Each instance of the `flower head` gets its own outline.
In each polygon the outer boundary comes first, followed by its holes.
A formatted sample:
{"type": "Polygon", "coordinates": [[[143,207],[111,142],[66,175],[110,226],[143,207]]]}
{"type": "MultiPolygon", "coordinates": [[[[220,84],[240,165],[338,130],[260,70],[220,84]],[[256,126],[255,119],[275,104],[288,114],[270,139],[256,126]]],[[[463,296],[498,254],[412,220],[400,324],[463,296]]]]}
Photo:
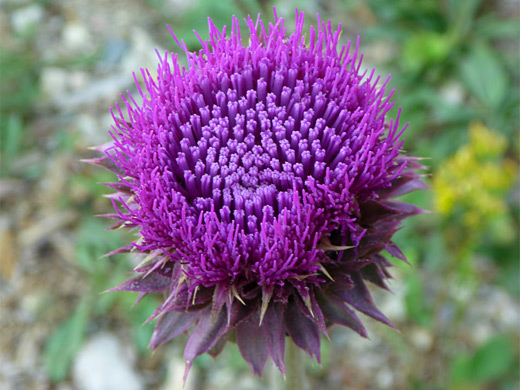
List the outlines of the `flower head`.
{"type": "Polygon", "coordinates": [[[390,264],[380,252],[385,251],[405,261],[403,254],[391,240],[402,219],[421,211],[413,206],[388,199],[424,186],[415,171],[421,166],[412,158],[402,156],[399,118],[385,118],[393,104],[373,71],[361,73],[361,56],[351,42],[337,50],[341,29],[333,31],[330,21],[311,28],[307,40],[303,33],[303,13],[296,13],[296,30],[288,35],[283,19],[276,16],[274,24],[246,18],[245,28],[233,17],[231,31],[220,30],[209,20],[209,41],[200,40],[201,51],[189,52],[183,42],[176,42],[185,50],[190,66],[181,69],[175,54],[160,56],[157,78],[143,69],[144,88],[139,90],[143,103],[138,103],[128,94],[125,113],[118,106],[113,115],[112,142],[99,148],[106,156],[92,161],[116,171],[119,181],[108,184],[118,192],[113,196],[118,224],[138,229],[140,238],[120,251],[134,249],[146,257],[135,271],[139,275],[115,289],[147,293],[163,292],[164,300],[150,319],[158,318],[151,344],[154,348],[193,328],[184,351],[188,370],[196,356],[208,352],[218,353],[231,335],[236,340],[239,350],[254,372],[260,375],[268,356],[284,372],[284,345],[287,334],[304,351],[320,360],[320,336],[333,323],[343,324],[365,337],[367,333],[355,313],[355,309],[391,326],[389,320],[374,306],[365,280],[384,288],[390,264]]]}

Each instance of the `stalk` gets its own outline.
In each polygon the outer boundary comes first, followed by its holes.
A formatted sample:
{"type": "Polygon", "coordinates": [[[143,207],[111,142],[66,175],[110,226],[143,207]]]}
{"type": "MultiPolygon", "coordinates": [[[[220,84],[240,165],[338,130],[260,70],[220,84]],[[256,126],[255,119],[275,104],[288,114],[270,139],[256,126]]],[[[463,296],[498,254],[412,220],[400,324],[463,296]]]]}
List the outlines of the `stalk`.
{"type": "Polygon", "coordinates": [[[305,373],[305,366],[303,358],[303,350],[296,346],[290,337],[288,336],[286,346],[286,356],[285,360],[286,364],[286,369],[285,390],[307,390],[307,381],[305,373]]]}

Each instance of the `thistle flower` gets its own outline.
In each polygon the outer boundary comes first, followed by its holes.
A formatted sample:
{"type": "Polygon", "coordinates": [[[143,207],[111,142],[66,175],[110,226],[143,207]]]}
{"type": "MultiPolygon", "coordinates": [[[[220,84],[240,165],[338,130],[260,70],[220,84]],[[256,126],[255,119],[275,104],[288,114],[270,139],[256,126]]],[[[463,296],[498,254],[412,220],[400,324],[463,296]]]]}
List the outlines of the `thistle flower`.
{"type": "Polygon", "coordinates": [[[201,51],[190,53],[183,42],[175,41],[185,52],[190,66],[181,70],[176,53],[160,55],[157,77],[142,69],[144,89],[137,85],[143,102],[139,103],[129,94],[125,97],[126,113],[118,106],[113,114],[112,143],[96,148],[106,155],[90,161],[117,172],[118,182],[106,184],[117,191],[111,197],[117,213],[107,215],[119,220],[116,225],[137,229],[140,239],[115,252],[135,251],[144,255],[143,262],[133,271],[139,275],[113,289],[140,292],[139,299],[150,293],[163,293],[164,300],[149,320],[158,318],[151,343],[154,349],[182,333],[189,333],[184,355],[188,371],[196,357],[207,352],[217,355],[231,337],[253,371],[260,376],[268,356],[283,373],[286,335],[310,356],[320,360],[320,338],[334,322],[346,326],[366,338],[365,329],[354,311],[359,311],[391,326],[390,321],[375,307],[365,281],[386,289],[390,264],[382,254],[383,250],[405,262],[405,256],[391,240],[402,219],[420,212],[416,207],[389,199],[424,186],[415,170],[421,167],[414,158],[403,156],[399,118],[385,118],[393,104],[385,93],[386,81],[380,86],[374,70],[362,73],[358,43],[337,48],[341,26],[334,32],[330,21],[310,28],[307,44],[303,32],[304,14],[296,12],[296,29],[291,35],[275,12],[275,24],[245,19],[246,35],[235,17],[229,34],[209,21],[209,40],[200,39],[201,51]]]}

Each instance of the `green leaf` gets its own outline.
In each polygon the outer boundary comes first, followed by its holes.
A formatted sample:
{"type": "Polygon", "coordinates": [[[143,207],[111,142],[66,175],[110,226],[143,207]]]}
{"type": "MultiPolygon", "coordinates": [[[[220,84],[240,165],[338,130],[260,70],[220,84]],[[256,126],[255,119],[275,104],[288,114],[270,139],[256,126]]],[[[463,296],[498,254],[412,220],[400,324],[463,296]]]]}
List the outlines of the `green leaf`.
{"type": "Polygon", "coordinates": [[[30,49],[30,46],[22,43],[15,51],[2,46],[0,46],[0,97],[0,111],[2,116],[11,113],[15,113],[23,118],[27,118],[34,114],[33,109],[33,103],[37,96],[38,88],[40,84],[38,81],[39,72],[41,69],[41,61],[37,61],[34,56],[35,51],[30,49]]]}
{"type": "MultiPolygon", "coordinates": [[[[179,39],[183,39],[190,50],[200,50],[200,45],[199,40],[193,32],[195,29],[202,39],[206,39],[209,37],[208,26],[208,16],[219,29],[226,24],[229,35],[231,24],[231,15],[236,15],[240,20],[248,14],[252,14],[253,19],[260,10],[255,2],[247,1],[234,2],[205,0],[198,0],[198,6],[192,7],[182,14],[182,18],[175,26],[175,34],[179,39]],[[200,9],[204,10],[204,16],[200,13],[200,9]]],[[[272,14],[263,15],[264,22],[270,18],[272,14]]]]}
{"type": "Polygon", "coordinates": [[[515,354],[512,342],[506,335],[500,334],[493,337],[480,347],[471,361],[471,373],[475,380],[484,382],[496,379],[505,374],[510,368],[514,360],[515,354]]]}
{"type": "Polygon", "coordinates": [[[397,25],[387,24],[376,24],[371,26],[366,27],[363,31],[363,39],[371,40],[382,39],[391,40],[397,42],[401,42],[405,40],[409,37],[409,32],[405,29],[397,25]]]}
{"type": "Polygon", "coordinates": [[[7,156],[12,157],[16,155],[19,150],[23,137],[24,139],[23,128],[23,124],[19,116],[15,114],[11,114],[8,118],[5,130],[5,137],[2,141],[2,150],[7,156]]]}
{"type": "Polygon", "coordinates": [[[480,116],[480,112],[476,108],[472,107],[468,107],[463,105],[454,105],[441,99],[437,99],[432,106],[433,116],[436,122],[441,124],[446,123],[463,123],[465,124],[474,120],[480,116]]]}
{"type": "Polygon", "coordinates": [[[462,63],[460,67],[460,75],[462,80],[470,92],[484,105],[495,109],[500,107],[506,97],[510,80],[501,63],[497,57],[497,53],[484,46],[477,46],[462,63]]]}
{"type": "Polygon", "coordinates": [[[135,304],[138,294],[126,291],[103,294],[113,296],[117,298],[117,305],[122,311],[131,331],[133,342],[136,347],[141,354],[147,353],[148,347],[154,328],[154,322],[145,324],[145,322],[153,313],[160,304],[159,300],[152,294],[146,296],[137,304],[135,304]]]}
{"type": "Polygon", "coordinates": [[[90,304],[87,299],[83,299],[79,304],[71,316],[64,322],[58,328],[46,342],[44,353],[44,362],[46,370],[50,378],[55,382],[62,381],[67,375],[72,361],[82,344],[84,339],[89,318],[90,304]]]}
{"type": "Polygon", "coordinates": [[[471,382],[471,359],[469,355],[464,353],[465,354],[459,354],[454,356],[449,366],[450,370],[451,382],[454,384],[459,384],[471,382]]]}
{"type": "Polygon", "coordinates": [[[96,278],[100,276],[105,280],[107,276],[103,276],[109,269],[109,260],[105,258],[99,258],[103,255],[122,246],[121,237],[115,230],[107,234],[106,229],[108,224],[100,219],[92,217],[83,219],[79,227],[77,232],[76,253],[77,263],[80,268],[92,275],[96,278]]]}
{"type": "Polygon", "coordinates": [[[429,65],[442,63],[446,59],[451,49],[451,41],[450,36],[429,31],[424,31],[411,36],[405,44],[403,48],[402,59],[404,67],[411,71],[418,71],[429,65]]]}
{"type": "Polygon", "coordinates": [[[428,156],[432,160],[428,160],[429,166],[433,169],[443,164],[448,157],[455,153],[463,145],[467,142],[467,127],[465,123],[448,126],[444,126],[443,130],[434,136],[428,139],[423,139],[416,145],[416,154],[423,156],[428,156]]]}
{"type": "Polygon", "coordinates": [[[458,41],[465,40],[472,28],[475,21],[475,16],[480,6],[481,0],[449,0],[448,11],[450,20],[449,22],[452,33],[458,41]]]}
{"type": "Polygon", "coordinates": [[[448,10],[450,13],[452,18],[455,19],[459,17],[472,18],[476,13],[480,5],[481,0],[462,0],[464,1],[456,0],[449,0],[448,5],[449,5],[448,10]]]}
{"type": "Polygon", "coordinates": [[[432,316],[432,312],[426,303],[421,280],[416,276],[410,275],[407,281],[405,300],[407,311],[410,318],[418,324],[422,326],[428,326],[431,324],[432,316]]]}
{"type": "Polygon", "coordinates": [[[516,18],[508,20],[491,15],[487,15],[478,20],[476,24],[476,34],[480,37],[489,39],[493,39],[516,38],[520,33],[520,28],[518,22],[516,18]]]}
{"type": "MultiPolygon", "coordinates": [[[[154,330],[154,324],[150,323],[144,324],[145,321],[150,317],[160,303],[152,296],[148,296],[138,304],[127,311],[127,315],[131,325],[133,342],[141,354],[146,352],[154,330]]],[[[132,299],[136,298],[130,293],[126,295],[132,295],[132,299]]]]}

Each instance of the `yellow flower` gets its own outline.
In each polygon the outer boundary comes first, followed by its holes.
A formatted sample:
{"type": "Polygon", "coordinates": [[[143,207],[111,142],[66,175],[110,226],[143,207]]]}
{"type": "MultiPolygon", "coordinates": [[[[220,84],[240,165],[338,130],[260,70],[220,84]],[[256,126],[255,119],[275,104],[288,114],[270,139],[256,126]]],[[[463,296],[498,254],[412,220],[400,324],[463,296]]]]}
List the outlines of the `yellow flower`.
{"type": "Polygon", "coordinates": [[[488,129],[483,124],[478,123],[470,125],[469,132],[470,139],[469,143],[463,146],[439,168],[433,179],[434,207],[441,214],[447,218],[460,215],[462,226],[470,229],[485,228],[491,219],[507,212],[507,206],[503,198],[514,182],[517,174],[517,166],[511,161],[505,160],[503,156],[507,145],[505,137],[488,129]]]}

